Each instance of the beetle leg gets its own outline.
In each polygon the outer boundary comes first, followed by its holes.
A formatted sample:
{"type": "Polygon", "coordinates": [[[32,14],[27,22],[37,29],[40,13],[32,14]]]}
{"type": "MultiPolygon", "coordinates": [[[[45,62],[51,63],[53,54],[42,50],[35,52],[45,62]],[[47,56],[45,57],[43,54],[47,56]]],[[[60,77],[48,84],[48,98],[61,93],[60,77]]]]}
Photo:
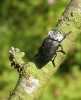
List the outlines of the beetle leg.
{"type": "Polygon", "coordinates": [[[64,50],[63,49],[62,45],[60,44],[59,43],[59,47],[61,47],[61,50],[55,51],[58,52],[63,52],[61,53],[66,54],[64,50]]]}
{"type": "Polygon", "coordinates": [[[73,31],[70,31],[66,33],[63,38],[62,41],[59,42],[61,42],[73,31]]]}
{"type": "Polygon", "coordinates": [[[51,58],[51,60],[54,67],[55,67],[55,65],[54,61],[57,55],[57,52],[52,60],[51,58]]]}
{"type": "Polygon", "coordinates": [[[68,32],[64,35],[63,41],[69,34],[73,31],[70,31],[68,32]]]}

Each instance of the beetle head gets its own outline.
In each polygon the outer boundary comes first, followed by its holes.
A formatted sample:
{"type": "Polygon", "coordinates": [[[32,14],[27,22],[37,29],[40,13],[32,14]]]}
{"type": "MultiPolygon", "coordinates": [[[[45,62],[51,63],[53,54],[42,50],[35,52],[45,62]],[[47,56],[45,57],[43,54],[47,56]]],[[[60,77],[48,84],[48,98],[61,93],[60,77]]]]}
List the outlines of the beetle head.
{"type": "Polygon", "coordinates": [[[56,40],[60,42],[61,40],[62,42],[63,37],[61,33],[60,32],[56,30],[53,30],[48,32],[48,37],[54,40],[56,40]]]}

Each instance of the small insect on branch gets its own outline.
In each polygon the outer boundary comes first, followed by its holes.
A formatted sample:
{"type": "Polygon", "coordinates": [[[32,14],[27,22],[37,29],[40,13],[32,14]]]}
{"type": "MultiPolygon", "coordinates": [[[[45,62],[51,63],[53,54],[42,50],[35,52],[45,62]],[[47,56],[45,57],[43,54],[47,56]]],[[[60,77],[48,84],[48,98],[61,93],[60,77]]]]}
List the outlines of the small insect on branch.
{"type": "Polygon", "coordinates": [[[71,31],[67,33],[63,36],[58,30],[54,29],[50,31],[49,31],[47,36],[44,40],[41,46],[38,51],[38,53],[39,54],[35,55],[35,61],[39,69],[40,68],[41,68],[45,65],[51,60],[54,67],[55,67],[54,61],[57,55],[57,52],[63,52],[61,53],[66,54],[64,50],[63,49],[62,45],[60,44],[66,37],[67,36],[71,33],[71,31]],[[61,50],[58,51],[58,48],[61,47],[61,50]]]}

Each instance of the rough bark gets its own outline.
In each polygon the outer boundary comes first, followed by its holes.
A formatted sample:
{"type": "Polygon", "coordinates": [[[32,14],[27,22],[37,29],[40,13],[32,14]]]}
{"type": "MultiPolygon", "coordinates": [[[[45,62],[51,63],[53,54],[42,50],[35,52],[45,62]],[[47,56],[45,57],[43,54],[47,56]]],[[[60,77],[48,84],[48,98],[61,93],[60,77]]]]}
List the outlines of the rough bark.
{"type": "MultiPolygon", "coordinates": [[[[19,76],[20,76],[17,84],[15,88],[10,96],[9,100],[38,100],[39,97],[42,93],[44,89],[44,88],[48,82],[51,77],[55,72],[63,61],[66,55],[62,55],[64,54],[58,52],[57,55],[56,60],[55,58],[55,63],[56,67],[53,66],[51,62],[51,61],[42,68],[40,69],[38,69],[34,62],[30,62],[27,64],[26,65],[22,58],[24,55],[24,53],[22,53],[17,49],[12,48],[10,52],[10,58],[13,63],[11,64],[16,67],[19,72],[19,76]]],[[[71,34],[65,39],[64,39],[62,43],[61,43],[63,47],[65,52],[68,53],[69,50],[70,52],[70,49],[78,35],[81,34],[81,0],[71,0],[71,1],[63,14],[62,18],[61,19],[56,26],[59,31],[63,34],[67,33],[67,32],[71,31],[71,34]]]]}

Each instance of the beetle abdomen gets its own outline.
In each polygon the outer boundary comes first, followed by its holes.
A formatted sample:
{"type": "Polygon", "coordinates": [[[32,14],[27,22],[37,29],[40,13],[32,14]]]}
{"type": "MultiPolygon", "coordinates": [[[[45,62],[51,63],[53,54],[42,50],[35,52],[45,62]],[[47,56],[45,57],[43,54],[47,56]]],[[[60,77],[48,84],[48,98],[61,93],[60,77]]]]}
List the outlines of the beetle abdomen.
{"type": "Polygon", "coordinates": [[[58,49],[59,42],[57,41],[55,41],[51,39],[48,37],[46,37],[43,42],[40,48],[39,47],[38,53],[35,57],[35,60],[39,68],[41,68],[45,65],[51,60],[52,60],[53,57],[56,53],[57,48],[58,49]]]}

